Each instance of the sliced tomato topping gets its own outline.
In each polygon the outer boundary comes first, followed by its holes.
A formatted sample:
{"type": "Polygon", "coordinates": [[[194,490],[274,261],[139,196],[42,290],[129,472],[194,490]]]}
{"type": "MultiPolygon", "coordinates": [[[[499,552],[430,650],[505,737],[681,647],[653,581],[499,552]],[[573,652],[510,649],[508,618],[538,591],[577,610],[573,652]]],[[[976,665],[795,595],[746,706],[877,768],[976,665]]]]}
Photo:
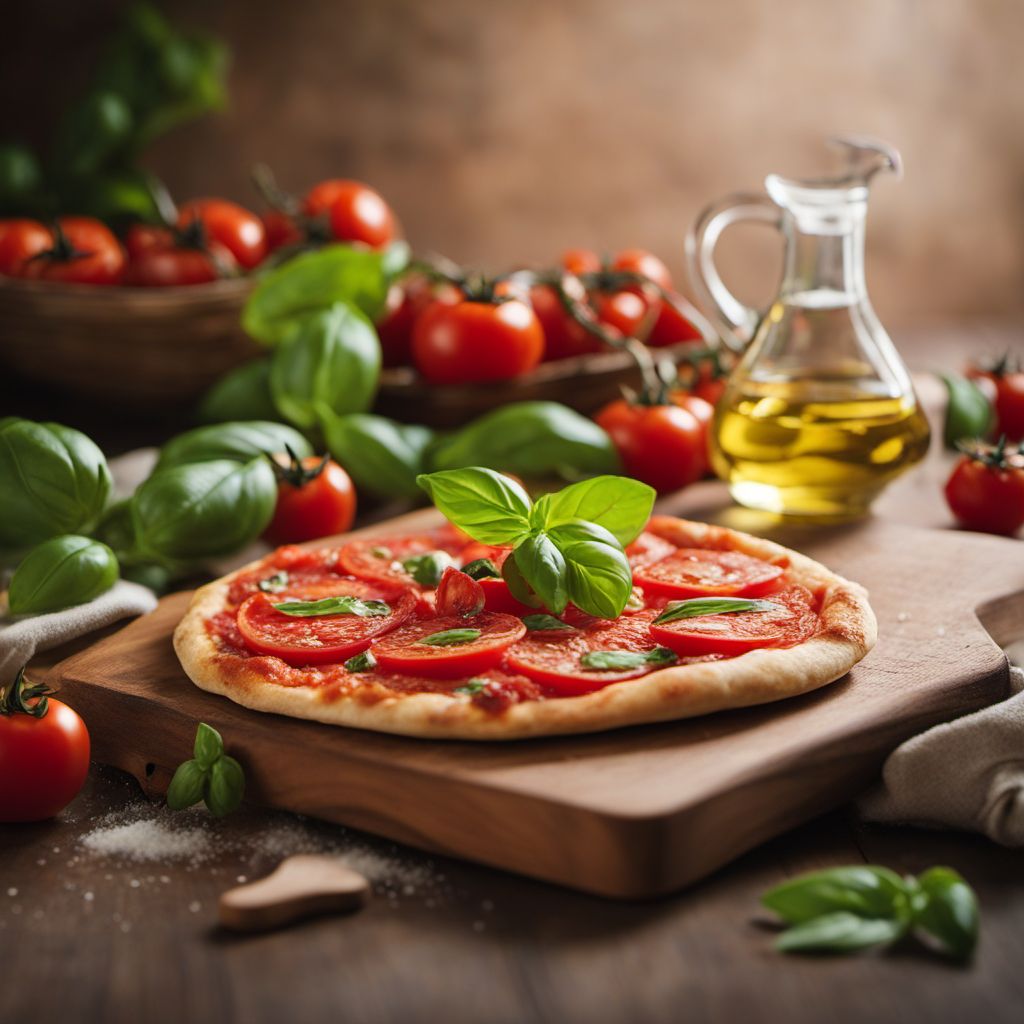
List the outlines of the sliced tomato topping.
{"type": "Polygon", "coordinates": [[[239,609],[237,618],[238,630],[248,646],[258,654],[275,656],[292,665],[313,665],[343,661],[369,647],[372,640],[398,626],[411,616],[416,606],[416,597],[412,591],[371,585],[363,581],[339,578],[336,582],[303,588],[289,589],[286,594],[256,593],[245,600],[239,609]],[[336,614],[313,616],[293,616],[277,610],[273,606],[286,600],[317,600],[328,596],[349,596],[386,602],[392,610],[386,615],[363,616],[351,614],[336,614]]]}
{"type": "Polygon", "coordinates": [[[650,635],[649,624],[659,612],[649,610],[614,620],[590,619],[589,623],[573,630],[532,631],[512,649],[507,660],[508,670],[521,674],[550,689],[560,696],[585,694],[602,688],[612,683],[644,676],[659,666],[645,665],[626,670],[588,670],[581,665],[580,658],[589,652],[602,651],[647,652],[659,645],[650,635]]]}
{"type": "Polygon", "coordinates": [[[666,558],[639,568],[634,574],[634,580],[649,596],[660,595],[672,598],[715,596],[753,597],[765,594],[774,589],[785,571],[783,567],[736,551],[722,551],[697,548],[680,548],[666,558]]]}
{"type": "Polygon", "coordinates": [[[727,613],[689,618],[650,627],[650,634],[655,641],[682,656],[695,656],[713,654],[736,656],[764,647],[791,647],[804,641],[814,634],[819,624],[813,594],[804,586],[793,584],[765,599],[772,606],[769,610],[727,613]]]}
{"type": "Polygon", "coordinates": [[[464,546],[450,530],[439,530],[434,533],[402,537],[352,541],[341,548],[337,555],[337,565],[341,571],[370,582],[409,586],[417,585],[402,564],[405,560],[434,551],[442,550],[454,555],[464,546]]]}
{"type": "Polygon", "coordinates": [[[464,617],[475,615],[483,611],[485,603],[485,595],[480,583],[450,565],[444,571],[436,591],[435,600],[436,615],[447,616],[453,615],[464,617]]]}
{"type": "Polygon", "coordinates": [[[624,549],[632,569],[666,558],[677,550],[677,546],[665,539],[648,531],[644,531],[630,544],[624,549]]]}
{"type": "Polygon", "coordinates": [[[471,676],[497,666],[510,646],[526,633],[526,628],[520,620],[510,615],[485,612],[472,617],[442,616],[408,623],[380,639],[373,647],[373,653],[382,668],[412,674],[446,678],[471,676]],[[456,630],[476,632],[476,636],[460,642],[425,643],[424,641],[456,630]]]}
{"type": "Polygon", "coordinates": [[[487,611],[511,615],[520,616],[536,613],[541,609],[528,606],[518,600],[513,596],[504,579],[491,577],[482,579],[478,581],[484,593],[485,607],[487,611]]]}

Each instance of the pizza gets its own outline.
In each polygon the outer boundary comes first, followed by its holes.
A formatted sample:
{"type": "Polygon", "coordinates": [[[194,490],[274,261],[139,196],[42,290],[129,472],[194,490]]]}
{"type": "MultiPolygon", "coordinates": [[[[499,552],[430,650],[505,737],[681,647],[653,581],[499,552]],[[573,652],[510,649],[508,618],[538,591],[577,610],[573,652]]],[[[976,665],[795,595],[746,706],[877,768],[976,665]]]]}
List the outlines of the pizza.
{"type": "Polygon", "coordinates": [[[612,620],[587,614],[570,604],[558,617],[519,601],[500,570],[511,549],[478,543],[449,523],[413,533],[357,535],[339,545],[309,548],[290,545],[198,590],[173,638],[183,669],[196,685],[252,709],[356,728],[427,738],[502,740],[597,731],[695,716],[799,695],[842,677],[872,648],[877,626],[864,589],[805,556],[770,541],[718,526],[655,514],[625,551],[632,569],[633,591],[622,614],[612,620]],[[444,566],[438,582],[420,571],[444,566]]]}

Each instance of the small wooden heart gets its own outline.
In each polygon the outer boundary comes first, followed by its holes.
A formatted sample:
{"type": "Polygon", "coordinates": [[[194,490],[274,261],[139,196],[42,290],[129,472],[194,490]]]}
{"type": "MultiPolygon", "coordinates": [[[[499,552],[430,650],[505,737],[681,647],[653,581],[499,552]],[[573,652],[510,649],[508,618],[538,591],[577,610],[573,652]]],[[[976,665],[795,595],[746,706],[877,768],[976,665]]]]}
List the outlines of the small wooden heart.
{"type": "Polygon", "coordinates": [[[295,855],[283,860],[271,874],[262,879],[236,887],[222,894],[219,901],[219,921],[225,928],[242,931],[256,931],[273,929],[310,916],[352,911],[367,903],[370,889],[367,879],[336,858],[317,855],[295,855]]]}

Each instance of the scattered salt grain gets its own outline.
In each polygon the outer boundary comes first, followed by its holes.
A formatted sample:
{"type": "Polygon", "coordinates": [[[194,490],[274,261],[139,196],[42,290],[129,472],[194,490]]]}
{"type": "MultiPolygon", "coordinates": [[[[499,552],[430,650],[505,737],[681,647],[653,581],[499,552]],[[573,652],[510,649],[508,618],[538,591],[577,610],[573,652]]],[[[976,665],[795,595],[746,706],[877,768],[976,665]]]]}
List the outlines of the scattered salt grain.
{"type": "MultiPolygon", "coordinates": [[[[151,861],[186,860],[196,864],[210,855],[210,836],[201,829],[183,829],[173,828],[156,820],[139,820],[125,824],[101,826],[82,837],[82,845],[93,853],[142,862],[151,861]]],[[[138,887],[138,880],[133,880],[133,887],[138,887]]]]}
{"type": "Polygon", "coordinates": [[[897,618],[898,622],[904,622],[909,620],[910,616],[908,612],[902,611],[898,613],[897,618]]]}

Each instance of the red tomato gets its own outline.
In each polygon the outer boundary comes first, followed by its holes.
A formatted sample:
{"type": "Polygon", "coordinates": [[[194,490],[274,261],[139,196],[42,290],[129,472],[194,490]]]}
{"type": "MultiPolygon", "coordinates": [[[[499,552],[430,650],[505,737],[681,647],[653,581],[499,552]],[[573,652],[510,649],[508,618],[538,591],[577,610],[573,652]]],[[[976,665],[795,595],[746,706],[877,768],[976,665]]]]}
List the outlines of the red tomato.
{"type": "Polygon", "coordinates": [[[635,583],[647,593],[678,599],[711,596],[756,597],[764,595],[775,589],[785,570],[781,566],[761,560],[737,551],[722,551],[699,548],[680,548],[664,559],[638,568],[634,574],[635,583]]]}
{"type": "Polygon", "coordinates": [[[444,571],[437,587],[435,603],[437,616],[457,616],[464,617],[476,615],[484,610],[485,602],[484,590],[478,581],[449,565],[444,571]]]}
{"type": "Polygon", "coordinates": [[[99,285],[111,285],[120,283],[125,269],[125,254],[116,238],[105,225],[96,219],[85,217],[61,217],[57,222],[64,239],[55,238],[51,247],[23,266],[23,276],[43,280],[99,285]]]}
{"type": "Polygon", "coordinates": [[[145,253],[155,249],[166,249],[174,246],[174,233],[170,228],[145,224],[137,223],[129,227],[124,237],[124,246],[130,261],[134,261],[145,253]]]}
{"type": "Polygon", "coordinates": [[[541,326],[544,337],[544,360],[548,361],[566,358],[599,351],[604,347],[599,339],[579,323],[566,311],[556,289],[546,285],[538,285],[531,290],[530,299],[533,310],[541,326]]]}
{"type": "Polygon", "coordinates": [[[626,554],[632,568],[635,569],[640,566],[663,559],[677,550],[676,545],[655,534],[644,531],[630,544],[625,549],[626,554]]]}
{"type": "Polygon", "coordinates": [[[273,656],[297,666],[341,662],[367,649],[371,641],[405,622],[416,610],[417,598],[413,591],[371,584],[360,580],[339,579],[328,586],[316,586],[304,595],[301,589],[289,590],[288,595],[253,594],[242,603],[237,616],[238,629],[248,646],[259,654],[273,656]],[[306,599],[318,600],[327,596],[351,596],[366,600],[385,601],[390,607],[390,613],[379,616],[363,616],[352,614],[333,614],[314,616],[294,616],[275,609],[273,605],[306,599]]]}
{"type": "Polygon", "coordinates": [[[179,210],[178,227],[184,231],[197,219],[202,223],[208,241],[216,241],[230,251],[239,265],[247,269],[257,266],[266,256],[268,249],[264,224],[259,217],[235,203],[223,199],[206,198],[189,201],[179,210]]]}
{"type": "Polygon", "coordinates": [[[26,705],[34,712],[39,711],[39,703],[45,699],[45,712],[39,715],[13,709],[13,692],[5,702],[6,707],[0,710],[0,823],[39,821],[54,816],[68,804],[82,788],[88,772],[90,749],[89,735],[80,716],[64,703],[51,697],[32,699],[30,688],[23,691],[26,705]]]}
{"type": "Polygon", "coordinates": [[[649,484],[661,493],[680,489],[701,478],[705,471],[707,462],[705,429],[692,413],[673,405],[648,406],[632,404],[622,398],[607,405],[595,417],[596,422],[609,433],[617,449],[627,474],[649,484]]]}
{"type": "Polygon", "coordinates": [[[273,252],[283,247],[296,244],[303,241],[304,236],[294,219],[284,212],[276,210],[270,210],[261,214],[260,218],[263,224],[268,252],[273,252]]]}
{"type": "Polygon", "coordinates": [[[527,304],[517,299],[496,303],[467,300],[454,305],[436,301],[418,318],[413,329],[412,346],[413,360],[420,373],[431,383],[451,385],[513,378],[529,372],[540,362],[544,348],[544,335],[539,321],[527,304]]]}
{"type": "Polygon", "coordinates": [[[681,297],[673,295],[673,301],[663,301],[657,318],[646,341],[651,347],[662,347],[685,341],[704,341],[703,336],[700,331],[684,314],[680,308],[684,301],[681,297]]]}
{"type": "Polygon", "coordinates": [[[0,221],[0,274],[7,276],[22,276],[26,261],[51,247],[53,239],[50,230],[40,223],[26,219],[12,219],[0,221]]]}
{"type": "Polygon", "coordinates": [[[436,536],[425,534],[406,537],[350,541],[338,553],[338,566],[341,571],[371,582],[395,585],[417,586],[410,575],[401,565],[403,561],[416,556],[439,550],[445,550],[452,554],[459,549],[440,542],[436,536]]]}
{"type": "Polygon", "coordinates": [[[497,666],[509,647],[525,634],[526,628],[520,620],[509,615],[485,612],[472,617],[442,616],[410,623],[381,638],[374,646],[373,652],[380,666],[387,669],[437,678],[472,676],[497,666]],[[479,635],[471,640],[451,645],[433,645],[422,642],[428,638],[454,629],[479,630],[479,635]]]}
{"type": "Polygon", "coordinates": [[[486,611],[522,616],[537,613],[540,609],[526,605],[513,596],[505,580],[497,577],[487,577],[478,581],[483,591],[486,611]]]}
{"type": "Polygon", "coordinates": [[[704,438],[704,464],[702,476],[708,475],[711,467],[709,442],[712,421],[714,416],[714,406],[698,395],[684,392],[674,391],[670,393],[671,403],[690,413],[696,418],[702,427],[704,438]]]}
{"type": "Polygon", "coordinates": [[[803,586],[793,585],[770,596],[771,610],[727,613],[689,618],[650,627],[651,637],[659,644],[684,657],[718,654],[733,657],[764,647],[789,647],[801,643],[813,635],[818,626],[818,617],[815,611],[813,594],[803,586]]]}
{"type": "Polygon", "coordinates": [[[648,304],[641,296],[630,290],[624,290],[594,297],[593,302],[599,321],[616,329],[625,337],[636,337],[648,310],[648,304]]]}
{"type": "Polygon", "coordinates": [[[263,535],[274,545],[300,542],[346,532],[351,528],[356,512],[356,492],[349,474],[332,459],[324,463],[320,457],[312,456],[301,460],[301,473],[293,469],[284,471],[284,478],[280,480],[274,517],[263,535]]]}
{"type": "Polygon", "coordinates": [[[317,184],[308,193],[304,202],[304,212],[312,217],[328,214],[333,237],[341,241],[360,242],[374,248],[383,248],[399,235],[395,217],[389,206],[377,192],[361,182],[345,179],[331,179],[317,184]]]}
{"type": "Polygon", "coordinates": [[[996,436],[1005,436],[1010,441],[1024,441],[1024,370],[1005,374],[995,380],[996,394],[994,403],[996,418],[996,436]]]}
{"type": "Polygon", "coordinates": [[[489,559],[499,571],[507,556],[512,552],[512,547],[488,545],[480,542],[473,541],[462,549],[458,554],[458,560],[461,566],[465,567],[471,562],[483,559],[489,559]]]}
{"type": "Polygon", "coordinates": [[[664,262],[650,252],[640,249],[627,249],[619,252],[611,264],[611,269],[639,274],[649,279],[659,286],[667,291],[672,289],[673,285],[670,273],[664,262]]]}
{"type": "Polygon", "coordinates": [[[453,305],[460,301],[461,293],[453,286],[442,283],[433,283],[423,277],[412,276],[390,286],[383,313],[376,326],[382,348],[383,366],[388,367],[410,365],[412,357],[412,334],[414,326],[420,315],[434,302],[453,305]]]}
{"type": "Polygon", "coordinates": [[[575,248],[567,250],[562,254],[561,263],[565,270],[571,274],[578,275],[599,272],[602,268],[601,258],[591,250],[575,248]]]}
{"type": "Polygon", "coordinates": [[[993,448],[986,446],[976,454],[965,454],[957,463],[944,489],[947,503],[959,522],[966,528],[1003,535],[1014,535],[1024,523],[1024,455],[999,456],[993,448]]]}

